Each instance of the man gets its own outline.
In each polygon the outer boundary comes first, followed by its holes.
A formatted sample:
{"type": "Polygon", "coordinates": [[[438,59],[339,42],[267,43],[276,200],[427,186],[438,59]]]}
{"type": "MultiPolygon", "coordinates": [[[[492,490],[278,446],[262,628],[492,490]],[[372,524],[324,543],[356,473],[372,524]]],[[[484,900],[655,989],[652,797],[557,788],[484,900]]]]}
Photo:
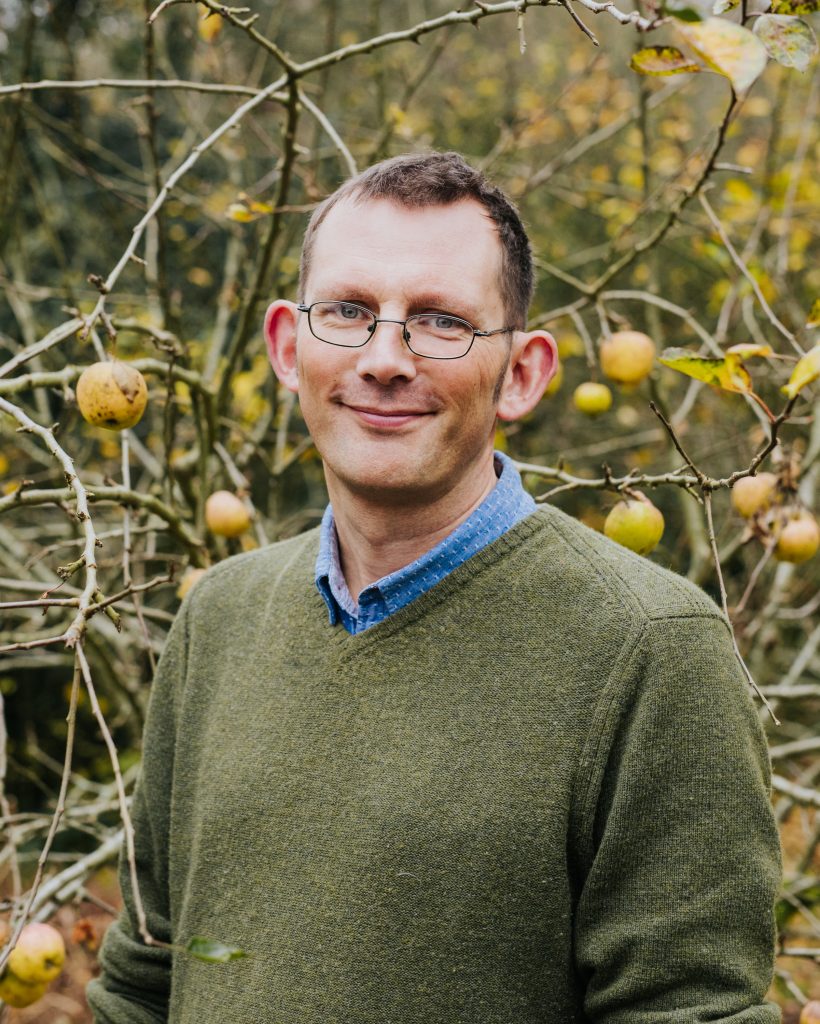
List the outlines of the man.
{"type": "Polygon", "coordinates": [[[610,1024],[772,1024],[781,1016],[764,998],[773,965],[773,902],[779,877],[778,842],[769,807],[766,748],[720,612],[697,588],[548,507],[535,510],[509,460],[492,452],[496,418],[516,419],[536,406],[557,363],[549,334],[525,329],[532,282],[529,244],[510,201],[453,153],[388,160],[347,183],[315,212],[305,238],[299,304],[278,300],[266,311],[265,332],[274,371],[298,399],[324,464],[330,501],[321,529],[220,563],[190,592],[172,628],[152,695],[142,778],[133,804],[140,890],[152,935],[180,947],[199,934],[240,947],[247,957],[221,967],[139,941],[127,865],[121,874],[127,909],[105,938],[102,979],[88,991],[98,1021],[265,1024],[565,1024],[590,1020],[610,1024]]]}

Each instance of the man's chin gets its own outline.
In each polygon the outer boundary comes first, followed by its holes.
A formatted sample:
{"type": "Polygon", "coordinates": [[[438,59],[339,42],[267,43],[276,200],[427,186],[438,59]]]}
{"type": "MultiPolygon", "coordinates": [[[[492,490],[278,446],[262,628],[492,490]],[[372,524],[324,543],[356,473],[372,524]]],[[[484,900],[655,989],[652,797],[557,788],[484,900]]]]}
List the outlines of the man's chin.
{"type": "Polygon", "coordinates": [[[325,470],[349,493],[363,500],[387,506],[426,503],[436,498],[442,489],[442,481],[437,480],[432,467],[425,468],[417,463],[411,463],[401,460],[382,457],[375,453],[373,458],[352,459],[333,467],[325,460],[325,470]]]}

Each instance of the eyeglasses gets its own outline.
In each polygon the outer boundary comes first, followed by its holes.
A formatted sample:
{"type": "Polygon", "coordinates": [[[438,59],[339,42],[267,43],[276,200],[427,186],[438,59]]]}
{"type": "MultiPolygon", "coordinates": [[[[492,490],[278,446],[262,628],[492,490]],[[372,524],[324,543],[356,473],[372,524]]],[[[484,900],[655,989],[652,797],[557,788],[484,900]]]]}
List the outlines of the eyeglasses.
{"type": "Polygon", "coordinates": [[[512,326],[490,331],[479,331],[466,321],[458,317],[443,313],[419,313],[402,320],[378,318],[366,307],[354,303],[335,300],[322,300],[309,305],[299,304],[296,309],[307,314],[310,331],[319,340],[332,345],[349,348],[363,347],[372,337],[379,323],[394,323],[402,325],[402,338],[412,353],[418,356],[436,359],[456,359],[465,356],[472,346],[475,337],[488,337],[513,331],[512,326]]]}

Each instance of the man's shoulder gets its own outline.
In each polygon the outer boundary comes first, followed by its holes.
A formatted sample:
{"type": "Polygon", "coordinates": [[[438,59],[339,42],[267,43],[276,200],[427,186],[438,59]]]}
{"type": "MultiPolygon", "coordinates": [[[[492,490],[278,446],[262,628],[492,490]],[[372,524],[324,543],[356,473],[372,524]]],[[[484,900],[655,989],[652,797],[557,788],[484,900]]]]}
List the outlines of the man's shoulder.
{"type": "Polygon", "coordinates": [[[534,571],[540,572],[559,601],[582,600],[592,616],[600,609],[610,608],[613,613],[644,622],[685,617],[714,617],[723,620],[723,614],[713,600],[698,586],[667,567],[633,552],[553,506],[543,506],[529,519],[542,528],[534,532],[529,545],[534,571]]]}
{"type": "Polygon", "coordinates": [[[205,598],[210,602],[223,593],[250,592],[261,589],[269,591],[272,585],[280,582],[290,574],[311,578],[319,543],[319,528],[316,527],[296,536],[231,556],[210,567],[196,585],[190,596],[197,595],[198,602],[205,598]]]}

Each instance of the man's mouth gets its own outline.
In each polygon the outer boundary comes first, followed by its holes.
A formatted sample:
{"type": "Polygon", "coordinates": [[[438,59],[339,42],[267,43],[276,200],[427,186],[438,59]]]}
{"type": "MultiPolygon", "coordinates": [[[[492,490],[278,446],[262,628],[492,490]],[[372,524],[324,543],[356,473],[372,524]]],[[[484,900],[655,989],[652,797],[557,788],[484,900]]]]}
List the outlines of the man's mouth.
{"type": "Polygon", "coordinates": [[[422,417],[432,415],[432,410],[409,408],[384,408],[350,404],[346,406],[363,422],[371,426],[386,428],[396,428],[416,421],[422,417]]]}

